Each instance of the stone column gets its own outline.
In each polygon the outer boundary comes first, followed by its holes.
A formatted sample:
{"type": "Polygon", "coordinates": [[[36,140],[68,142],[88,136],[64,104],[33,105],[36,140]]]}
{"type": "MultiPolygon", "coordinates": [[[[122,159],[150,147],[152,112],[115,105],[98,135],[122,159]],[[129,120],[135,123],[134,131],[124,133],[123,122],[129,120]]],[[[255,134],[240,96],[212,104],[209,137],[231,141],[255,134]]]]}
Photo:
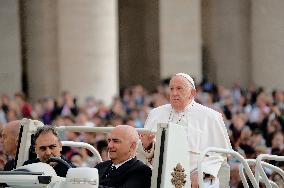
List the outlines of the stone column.
{"type": "Polygon", "coordinates": [[[250,62],[250,1],[244,0],[231,1],[225,0],[217,0],[213,1],[209,0],[202,0],[202,14],[203,22],[202,26],[203,42],[203,56],[205,75],[207,75],[210,80],[216,83],[224,85],[227,87],[231,87],[235,82],[239,82],[242,86],[246,86],[250,79],[250,73],[251,69],[250,62]]]}
{"type": "Polygon", "coordinates": [[[117,13],[117,0],[59,0],[58,7],[58,38],[59,70],[60,79],[59,84],[60,91],[67,90],[74,94],[83,102],[83,99],[87,96],[95,96],[97,99],[102,100],[109,104],[114,96],[114,95],[118,94],[118,39],[117,34],[118,30],[117,26],[118,22],[117,13]]]}
{"type": "Polygon", "coordinates": [[[0,95],[5,94],[11,96],[17,91],[21,91],[22,87],[21,79],[22,75],[21,59],[20,36],[19,8],[18,0],[1,0],[0,3],[0,63],[0,95]]]}
{"type": "Polygon", "coordinates": [[[52,0],[48,1],[28,0],[30,1],[21,0],[21,19],[22,23],[23,51],[23,56],[24,64],[26,70],[28,95],[33,102],[44,96],[56,96],[59,94],[58,81],[59,77],[58,64],[58,52],[57,45],[58,47],[57,34],[57,1],[52,0]]]}
{"type": "Polygon", "coordinates": [[[191,0],[187,1],[181,0],[160,0],[160,13],[159,17],[160,23],[160,47],[161,69],[161,77],[164,78],[168,77],[175,73],[179,72],[183,72],[188,73],[192,76],[198,81],[200,81],[202,76],[201,51],[201,4],[200,0],[191,0]]]}
{"type": "Polygon", "coordinates": [[[263,0],[259,0],[257,1],[252,1],[252,24],[251,28],[252,36],[252,78],[256,85],[261,86],[269,90],[276,88],[284,89],[284,76],[283,72],[284,68],[284,20],[284,1],[280,0],[269,1],[263,0]]]}
{"type": "Polygon", "coordinates": [[[147,88],[150,91],[154,90],[160,81],[159,64],[159,30],[158,9],[159,11],[158,0],[120,0],[118,8],[119,12],[119,65],[120,87],[123,88],[136,84],[140,84],[147,88]]]}

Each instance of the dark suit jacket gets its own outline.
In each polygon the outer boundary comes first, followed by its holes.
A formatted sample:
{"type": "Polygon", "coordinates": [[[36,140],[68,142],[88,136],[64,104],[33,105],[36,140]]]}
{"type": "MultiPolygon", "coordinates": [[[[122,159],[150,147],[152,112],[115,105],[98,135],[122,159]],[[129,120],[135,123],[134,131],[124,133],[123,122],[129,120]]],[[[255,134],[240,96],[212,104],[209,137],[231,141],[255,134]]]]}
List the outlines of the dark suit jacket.
{"type": "Polygon", "coordinates": [[[150,168],[142,162],[134,158],[129,161],[125,163],[121,166],[114,172],[107,177],[106,176],[106,175],[112,164],[113,163],[109,160],[98,164],[95,168],[99,169],[98,170],[99,176],[99,188],[115,187],[116,188],[150,188],[151,184],[151,178],[152,172],[150,168]]]}
{"type": "Polygon", "coordinates": [[[6,163],[4,167],[4,171],[10,171],[14,169],[15,169],[15,163],[16,163],[14,159],[9,160],[7,163],[6,163]]]}
{"type": "MultiPolygon", "coordinates": [[[[16,163],[14,159],[9,160],[7,163],[6,163],[4,167],[4,171],[10,171],[14,169],[15,169],[15,164],[16,166],[15,162],[16,163]]],[[[0,188],[4,188],[9,186],[5,183],[0,183],[0,188]]]]}
{"type": "MultiPolygon", "coordinates": [[[[61,177],[66,177],[66,176],[68,169],[68,168],[63,165],[59,163],[53,167],[56,172],[57,175],[61,177]]],[[[35,158],[37,159],[33,159],[25,161],[23,165],[32,164],[32,163],[36,163],[40,162],[39,158],[35,158]]],[[[61,160],[62,159],[68,163],[72,168],[76,168],[75,167],[70,161],[65,158],[66,157],[61,156],[61,160]]]]}

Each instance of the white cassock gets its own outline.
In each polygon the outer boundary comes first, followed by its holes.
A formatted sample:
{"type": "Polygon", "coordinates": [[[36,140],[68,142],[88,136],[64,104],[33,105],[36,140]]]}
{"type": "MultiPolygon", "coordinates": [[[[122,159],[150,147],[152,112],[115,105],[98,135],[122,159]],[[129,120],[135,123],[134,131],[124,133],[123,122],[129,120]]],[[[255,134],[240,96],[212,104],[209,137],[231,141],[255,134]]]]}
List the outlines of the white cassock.
{"type": "MultiPolygon", "coordinates": [[[[145,123],[144,127],[153,130],[157,130],[157,123],[167,123],[171,122],[183,126],[187,134],[188,146],[188,150],[190,154],[190,171],[194,171],[197,167],[198,156],[202,151],[208,147],[215,147],[227,149],[231,149],[231,146],[227,132],[221,113],[197,103],[193,100],[185,109],[183,112],[178,113],[172,108],[170,104],[164,105],[151,110],[145,123]]],[[[202,164],[202,166],[207,166],[203,170],[205,173],[210,174],[216,177],[223,161],[217,156],[211,156],[205,161],[206,165],[202,164]]]]}

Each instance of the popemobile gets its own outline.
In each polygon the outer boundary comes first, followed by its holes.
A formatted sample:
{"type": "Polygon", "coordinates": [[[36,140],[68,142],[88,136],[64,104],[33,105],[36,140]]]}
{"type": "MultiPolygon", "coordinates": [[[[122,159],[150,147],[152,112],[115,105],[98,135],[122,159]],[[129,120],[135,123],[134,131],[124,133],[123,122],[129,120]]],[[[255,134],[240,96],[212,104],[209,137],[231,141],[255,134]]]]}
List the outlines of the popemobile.
{"type": "MultiPolygon", "coordinates": [[[[5,184],[9,187],[22,188],[99,188],[99,179],[98,172],[96,168],[81,167],[77,168],[71,168],[68,163],[58,158],[51,158],[48,162],[56,162],[66,166],[69,169],[65,178],[57,176],[55,170],[48,163],[35,163],[23,166],[24,161],[28,160],[30,151],[32,137],[37,128],[44,125],[41,121],[26,119],[21,119],[21,130],[19,136],[19,141],[16,159],[16,169],[11,171],[0,171],[0,183],[5,184]]],[[[187,138],[183,128],[175,124],[170,123],[168,124],[159,124],[156,134],[156,141],[154,155],[154,160],[152,166],[151,188],[186,188],[190,187],[189,154],[186,146],[187,138]]],[[[200,154],[198,162],[198,173],[199,187],[203,188],[207,187],[205,182],[203,182],[203,172],[207,167],[202,163],[206,158],[209,153],[217,153],[226,157],[235,157],[240,163],[240,176],[244,187],[249,188],[248,178],[254,188],[259,188],[259,182],[264,183],[266,187],[278,187],[275,183],[269,180],[264,172],[264,168],[277,172],[284,180],[284,171],[277,167],[264,162],[264,160],[269,160],[284,161],[284,157],[271,155],[260,155],[254,160],[249,160],[245,159],[238,153],[232,150],[227,150],[219,148],[207,148],[200,154]],[[250,164],[255,166],[254,170],[250,169],[250,164]]],[[[113,127],[93,127],[71,126],[59,126],[56,131],[96,132],[109,132],[113,127]]],[[[225,188],[229,187],[230,172],[230,168],[226,160],[222,165],[218,175],[220,183],[220,187],[225,188]]],[[[81,142],[66,141],[62,141],[63,146],[81,147],[87,149],[92,152],[94,157],[102,161],[98,152],[94,147],[89,144],[81,142]]],[[[154,133],[146,129],[140,128],[136,130],[140,133],[154,133]]]]}

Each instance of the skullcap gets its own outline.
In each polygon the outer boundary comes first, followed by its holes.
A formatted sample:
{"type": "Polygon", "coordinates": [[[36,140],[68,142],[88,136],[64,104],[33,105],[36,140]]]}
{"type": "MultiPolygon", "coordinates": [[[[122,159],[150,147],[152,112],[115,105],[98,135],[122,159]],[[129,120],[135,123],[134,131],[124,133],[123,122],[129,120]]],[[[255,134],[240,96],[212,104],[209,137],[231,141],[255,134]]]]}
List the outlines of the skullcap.
{"type": "Polygon", "coordinates": [[[192,77],[185,73],[178,73],[174,75],[179,76],[181,76],[187,79],[188,81],[193,87],[195,90],[195,85],[193,80],[192,77]]]}

